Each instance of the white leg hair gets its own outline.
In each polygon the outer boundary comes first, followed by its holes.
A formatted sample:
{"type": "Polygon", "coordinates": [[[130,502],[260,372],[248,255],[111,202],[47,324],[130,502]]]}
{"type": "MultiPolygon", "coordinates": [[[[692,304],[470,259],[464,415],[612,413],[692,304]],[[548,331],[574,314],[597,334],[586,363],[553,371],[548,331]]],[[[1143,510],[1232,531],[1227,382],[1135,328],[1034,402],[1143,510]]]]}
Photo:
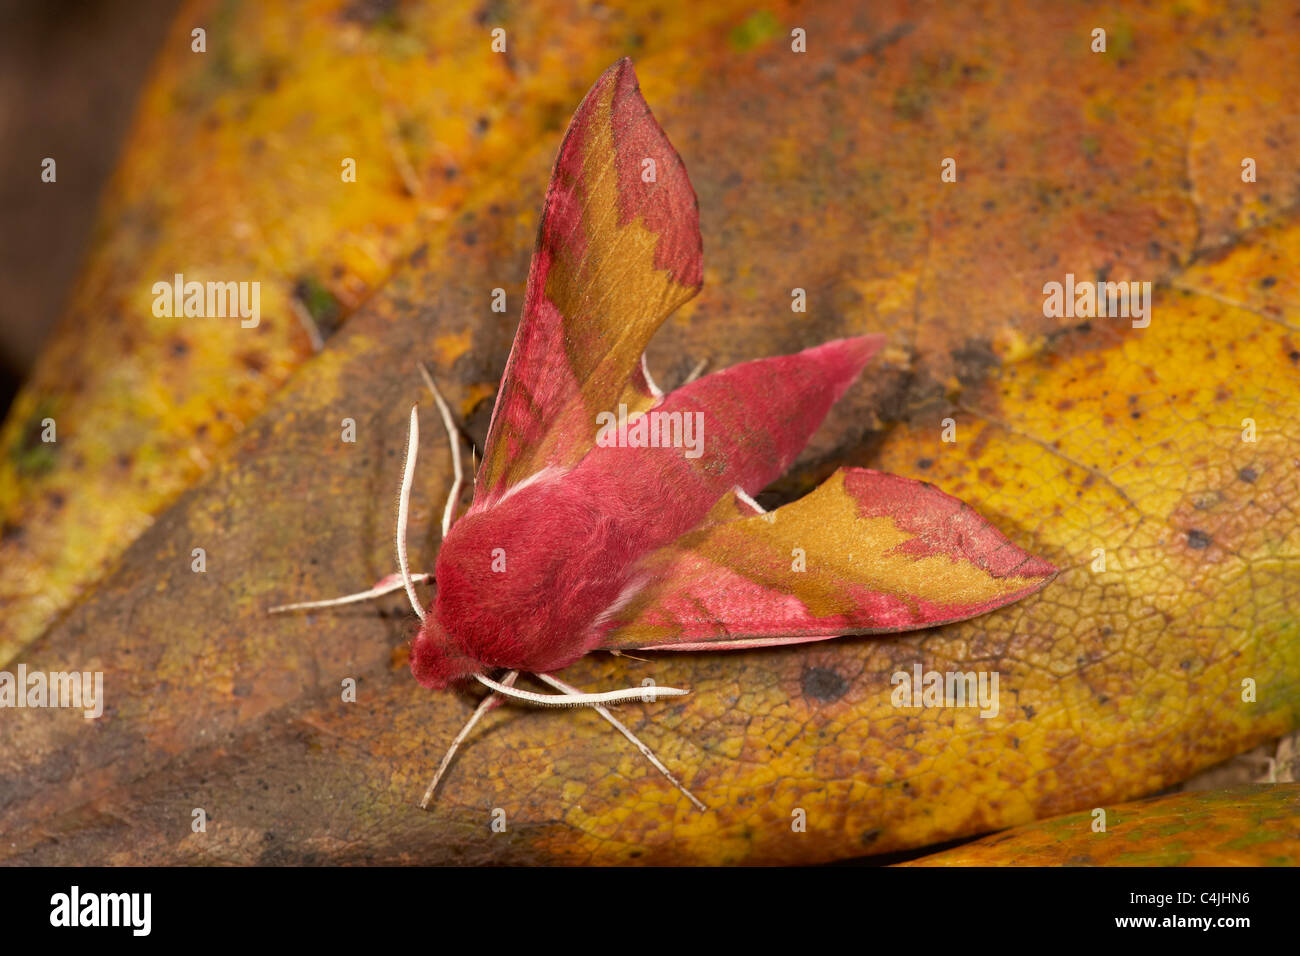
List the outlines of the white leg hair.
{"type": "MultiPolygon", "coordinates": [[[[491,692],[482,700],[466,723],[453,740],[441,761],[420,803],[421,809],[426,809],[440,780],[447,769],[455,753],[477,723],[485,714],[500,702],[502,698],[496,692],[491,692]]],[[[519,671],[511,671],[503,678],[502,686],[511,687],[519,675],[519,671]]]]}
{"type": "MultiPolygon", "coordinates": [[[[629,729],[610,713],[608,709],[600,705],[593,705],[593,709],[631,742],[650,763],[654,766],[682,793],[702,812],[707,812],[708,807],[679,782],[667,768],[644,743],[639,740],[629,729]]],[[[570,695],[583,695],[581,690],[560,680],[552,675],[539,673],[535,676],[559,690],[570,695]]]]}
{"type": "MultiPolygon", "coordinates": [[[[332,599],[325,600],[293,603],[269,608],[268,613],[280,613],[290,611],[323,608],[370,600],[389,594],[405,587],[405,582],[398,574],[392,574],[383,578],[368,590],[332,599]]],[[[410,581],[417,583],[428,580],[433,576],[428,573],[416,573],[410,575],[410,581]]]]}
{"type": "Polygon", "coordinates": [[[411,411],[407,446],[404,459],[403,475],[399,493],[397,521],[395,540],[399,569],[399,575],[386,576],[369,590],[326,601],[297,603],[271,608],[269,614],[292,610],[326,607],[366,600],[384,595],[402,586],[405,590],[410,604],[421,621],[425,620],[426,614],[414,590],[414,582],[429,578],[428,574],[411,574],[409,566],[407,547],[407,528],[409,516],[409,502],[418,453],[419,438],[418,419],[418,406],[413,405],[411,411]]]}
{"type": "Polygon", "coordinates": [[[640,687],[597,693],[583,693],[545,694],[526,691],[506,686],[491,679],[482,674],[474,674],[473,677],[486,686],[499,693],[512,698],[543,706],[586,706],[643,698],[651,693],[656,696],[679,696],[688,694],[689,690],[667,687],[640,687]]]}
{"type": "Polygon", "coordinates": [[[408,440],[404,463],[403,476],[399,497],[396,536],[396,547],[399,569],[410,604],[423,624],[427,616],[416,595],[409,569],[406,535],[409,512],[409,501],[418,452],[419,435],[418,430],[418,406],[413,405],[411,410],[408,440]]]}
{"type": "MultiPolygon", "coordinates": [[[[412,608],[423,623],[426,614],[414,591],[413,584],[428,579],[431,575],[423,573],[411,574],[409,569],[406,532],[409,518],[409,499],[414,476],[419,443],[417,406],[412,406],[408,441],[399,496],[396,536],[396,546],[400,575],[387,576],[368,590],[325,601],[301,602],[273,607],[268,613],[329,607],[377,598],[404,586],[412,608]]],[[[419,370],[432,393],[448,435],[453,461],[454,482],[442,517],[442,533],[444,540],[449,530],[464,483],[463,466],[458,436],[449,408],[424,364],[418,363],[419,370]]]]}
{"type": "Polygon", "coordinates": [[[460,445],[457,432],[448,406],[424,363],[418,363],[419,370],[432,394],[441,416],[446,430],[452,454],[454,480],[444,510],[442,521],[442,536],[444,540],[450,529],[463,486],[464,478],[460,445]]]}

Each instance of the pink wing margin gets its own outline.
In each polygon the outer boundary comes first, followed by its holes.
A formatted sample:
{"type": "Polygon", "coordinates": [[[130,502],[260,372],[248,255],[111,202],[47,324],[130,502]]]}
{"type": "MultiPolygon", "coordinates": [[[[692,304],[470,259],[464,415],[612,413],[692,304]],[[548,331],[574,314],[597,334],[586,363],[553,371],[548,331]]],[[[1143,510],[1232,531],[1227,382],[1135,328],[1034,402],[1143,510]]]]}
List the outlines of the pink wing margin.
{"type": "Polygon", "coordinates": [[[968,505],[929,484],[867,469],[841,468],[811,495],[769,513],[760,513],[740,495],[724,499],[705,525],[646,557],[641,568],[650,583],[614,619],[603,646],[610,649],[722,650],[811,642],[851,634],[881,634],[936,626],[981,615],[1022,599],[1043,588],[1057,573],[1055,566],[1020,549],[968,505]]]}

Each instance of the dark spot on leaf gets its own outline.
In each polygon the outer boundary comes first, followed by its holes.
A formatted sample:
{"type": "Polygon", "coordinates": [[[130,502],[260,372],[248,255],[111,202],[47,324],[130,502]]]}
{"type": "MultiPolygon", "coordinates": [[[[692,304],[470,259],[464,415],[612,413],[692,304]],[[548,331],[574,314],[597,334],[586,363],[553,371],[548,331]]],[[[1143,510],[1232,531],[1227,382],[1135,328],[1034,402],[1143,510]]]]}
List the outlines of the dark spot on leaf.
{"type": "Polygon", "coordinates": [[[954,371],[959,382],[965,387],[985,380],[991,370],[1001,365],[988,340],[972,340],[952,352],[955,365],[954,371]]]}
{"type": "Polygon", "coordinates": [[[1264,289],[1270,288],[1276,284],[1276,277],[1272,276],[1265,276],[1259,280],[1259,285],[1264,289]]]}
{"type": "Polygon", "coordinates": [[[504,19],[506,15],[506,4],[501,0],[488,0],[475,12],[474,17],[477,24],[481,26],[504,19]]]}
{"type": "Polygon", "coordinates": [[[1195,549],[1202,550],[1209,547],[1212,539],[1205,532],[1195,529],[1187,532],[1187,537],[1188,545],[1195,549]]]}
{"type": "Polygon", "coordinates": [[[864,846],[871,846],[880,836],[882,831],[878,828],[873,829],[863,832],[860,837],[860,843],[864,846]]]}
{"type": "Polygon", "coordinates": [[[299,279],[294,288],[295,297],[300,301],[316,324],[322,336],[326,338],[336,332],[342,323],[342,306],[330,291],[314,277],[306,276],[299,279]]]}
{"type": "Polygon", "coordinates": [[[342,20],[358,23],[364,27],[385,26],[395,29],[399,24],[397,9],[398,5],[397,0],[355,0],[342,11],[342,20]]]}
{"type": "Polygon", "coordinates": [[[260,375],[264,372],[266,365],[266,359],[265,355],[255,352],[243,352],[238,357],[241,364],[252,373],[260,375]]]}
{"type": "Polygon", "coordinates": [[[1239,470],[1238,475],[1239,480],[1248,483],[1253,483],[1257,480],[1258,476],[1257,472],[1252,467],[1244,467],[1239,470]]]}
{"type": "Polygon", "coordinates": [[[827,668],[812,667],[805,669],[802,678],[802,687],[804,695],[823,702],[829,702],[839,699],[848,689],[849,685],[847,681],[833,670],[827,668]]]}
{"type": "Polygon", "coordinates": [[[933,466],[933,459],[926,457],[918,459],[916,463],[918,468],[922,470],[927,470],[933,466]]]}

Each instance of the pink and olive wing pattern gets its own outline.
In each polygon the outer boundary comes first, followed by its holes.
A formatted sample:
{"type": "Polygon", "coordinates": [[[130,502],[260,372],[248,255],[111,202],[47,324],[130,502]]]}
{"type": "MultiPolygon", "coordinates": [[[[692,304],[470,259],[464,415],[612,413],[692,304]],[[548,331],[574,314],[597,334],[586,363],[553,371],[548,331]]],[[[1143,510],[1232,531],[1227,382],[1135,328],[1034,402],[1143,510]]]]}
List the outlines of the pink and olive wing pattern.
{"type": "Polygon", "coordinates": [[[702,280],[702,253],[696,199],[682,162],[642,98],[630,60],[624,59],[609,69],[592,88],[573,117],[555,165],[530,270],[522,317],[497,399],[475,490],[475,505],[488,502],[518,482],[549,466],[568,467],[580,460],[595,442],[597,413],[616,410],[620,400],[632,410],[644,410],[659,400],[640,363],[645,346],[664,319],[699,290],[702,280]]]}
{"type": "Polygon", "coordinates": [[[1058,569],[1019,548],[970,507],[929,484],[865,469],[840,469],[812,494],[770,513],[745,517],[743,507],[722,505],[709,522],[646,557],[640,569],[647,585],[615,616],[603,646],[612,649],[656,648],[686,650],[741,648],[807,642],[848,634],[886,633],[924,628],[977,616],[1024,598],[1043,587],[1058,569]],[[716,520],[729,512],[734,520],[716,520]]]}

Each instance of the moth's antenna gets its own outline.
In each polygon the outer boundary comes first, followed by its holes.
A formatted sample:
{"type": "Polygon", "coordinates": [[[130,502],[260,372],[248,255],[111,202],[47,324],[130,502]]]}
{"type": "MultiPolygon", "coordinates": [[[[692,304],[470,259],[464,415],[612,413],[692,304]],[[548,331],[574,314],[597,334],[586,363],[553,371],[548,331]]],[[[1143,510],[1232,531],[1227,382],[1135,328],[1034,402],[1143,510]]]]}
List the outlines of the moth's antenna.
{"type": "MultiPolygon", "coordinates": [[[[406,582],[399,575],[393,574],[382,579],[369,590],[326,600],[293,603],[270,608],[267,613],[280,613],[293,610],[304,610],[337,606],[377,598],[403,588],[406,582]]],[[[417,583],[428,580],[433,575],[426,573],[410,574],[410,580],[417,583]]]]}
{"type": "MultiPolygon", "coordinates": [[[[478,721],[490,710],[501,702],[501,697],[493,691],[482,700],[466,723],[453,740],[441,761],[420,803],[421,809],[427,809],[436,788],[461,743],[465,740],[478,721]]],[[[519,671],[511,671],[503,678],[502,686],[509,687],[513,685],[518,676],[519,671]]]]}
{"type": "Polygon", "coordinates": [[[506,686],[491,679],[482,674],[474,674],[475,679],[496,692],[512,698],[544,706],[576,706],[601,704],[643,698],[650,694],[657,696],[679,696],[688,694],[689,690],[667,687],[640,687],[597,693],[585,693],[547,694],[526,691],[506,686]]]}
{"type": "Polygon", "coordinates": [[[399,567],[403,583],[410,602],[421,622],[425,621],[426,615],[417,598],[410,573],[407,552],[406,536],[409,511],[409,500],[418,450],[418,406],[413,405],[411,410],[407,449],[405,456],[403,476],[399,497],[396,537],[396,548],[399,567]]]}
{"type": "MultiPolygon", "coordinates": [[[[667,768],[644,743],[640,740],[606,708],[600,705],[593,705],[593,709],[624,736],[682,793],[702,812],[707,812],[708,807],[679,782],[667,768]]],[[[548,674],[538,673],[535,676],[559,690],[563,691],[570,695],[582,695],[581,690],[548,674]]]]}
{"type": "Polygon", "coordinates": [[[461,452],[457,431],[449,408],[426,366],[422,362],[417,364],[426,384],[432,393],[446,429],[453,460],[454,481],[446,503],[442,520],[442,536],[444,540],[449,531],[463,486],[463,474],[461,452]]]}

